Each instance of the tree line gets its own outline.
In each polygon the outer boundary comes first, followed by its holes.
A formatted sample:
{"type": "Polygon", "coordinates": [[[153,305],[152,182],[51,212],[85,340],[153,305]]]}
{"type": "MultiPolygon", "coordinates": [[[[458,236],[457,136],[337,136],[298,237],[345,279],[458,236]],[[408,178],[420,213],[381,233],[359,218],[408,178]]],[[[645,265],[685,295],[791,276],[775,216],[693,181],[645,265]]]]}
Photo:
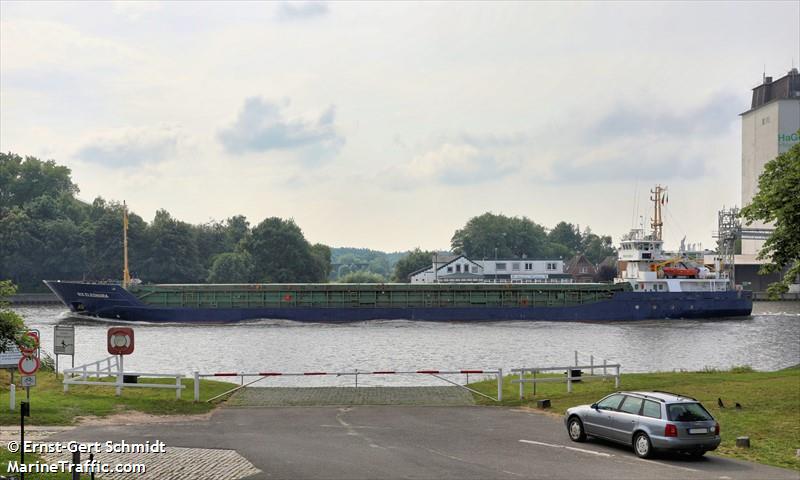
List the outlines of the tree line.
{"type": "MultiPolygon", "coordinates": [[[[132,275],[149,283],[354,282],[408,281],[408,274],[430,264],[433,252],[417,249],[407,252],[387,253],[368,249],[335,248],[308,242],[299,226],[291,219],[267,218],[254,226],[242,215],[198,225],[180,221],[165,210],[158,210],[150,223],[134,213],[129,213],[129,255],[132,275]]],[[[121,278],[123,241],[122,235],[123,205],[100,197],[89,203],[77,199],[78,186],[73,183],[70,169],[53,161],[0,152],[0,279],[10,279],[23,291],[43,290],[42,279],[112,280],[121,278]]],[[[451,239],[451,251],[473,259],[514,258],[545,259],[566,259],[583,252],[594,264],[615,253],[610,236],[601,236],[563,221],[549,230],[527,218],[486,213],[469,220],[451,239]]]]}

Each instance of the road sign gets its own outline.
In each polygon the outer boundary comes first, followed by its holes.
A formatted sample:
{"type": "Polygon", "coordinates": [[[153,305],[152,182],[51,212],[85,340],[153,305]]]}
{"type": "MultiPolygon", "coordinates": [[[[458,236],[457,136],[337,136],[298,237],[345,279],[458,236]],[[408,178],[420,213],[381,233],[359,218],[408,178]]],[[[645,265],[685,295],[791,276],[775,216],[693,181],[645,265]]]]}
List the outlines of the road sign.
{"type": "Polygon", "coordinates": [[[22,335],[23,339],[28,339],[32,340],[32,345],[28,346],[20,345],[20,351],[25,355],[33,355],[38,349],[40,345],[40,339],[38,330],[32,330],[26,332],[22,335]]]}
{"type": "Polygon", "coordinates": [[[22,354],[16,345],[10,345],[6,352],[0,354],[0,369],[16,368],[18,364],[20,359],[22,358],[22,354]]]}
{"type": "Polygon", "coordinates": [[[74,326],[68,325],[58,325],[54,327],[54,354],[59,355],[74,355],[75,337],[75,330],[74,326]]]}
{"type": "Polygon", "coordinates": [[[34,374],[38,370],[40,366],[40,362],[38,358],[34,356],[23,356],[20,360],[18,364],[18,368],[19,372],[23,375],[30,375],[34,374]]]}
{"type": "Polygon", "coordinates": [[[132,328],[128,327],[113,327],[108,329],[107,336],[107,352],[113,355],[126,355],[131,354],[134,350],[134,332],[132,328]]]}
{"type": "Polygon", "coordinates": [[[36,376],[34,375],[25,375],[21,376],[21,385],[24,387],[32,387],[36,385],[36,376]]]}

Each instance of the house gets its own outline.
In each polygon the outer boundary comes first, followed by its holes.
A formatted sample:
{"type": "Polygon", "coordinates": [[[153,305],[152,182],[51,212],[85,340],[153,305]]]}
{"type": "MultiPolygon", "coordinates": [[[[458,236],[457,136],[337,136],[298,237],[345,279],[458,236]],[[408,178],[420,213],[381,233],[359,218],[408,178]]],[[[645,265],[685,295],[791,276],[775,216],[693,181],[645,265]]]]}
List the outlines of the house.
{"type": "Polygon", "coordinates": [[[582,254],[578,254],[567,262],[566,267],[566,273],[570,275],[575,283],[589,283],[593,282],[594,277],[597,272],[595,265],[591,262],[582,254]]]}
{"type": "Polygon", "coordinates": [[[463,255],[456,256],[437,254],[432,259],[432,265],[413,272],[409,276],[411,283],[433,283],[456,282],[462,283],[485,282],[521,283],[540,282],[572,282],[571,277],[564,272],[564,263],[560,260],[497,259],[493,260],[472,260],[463,255]]]}

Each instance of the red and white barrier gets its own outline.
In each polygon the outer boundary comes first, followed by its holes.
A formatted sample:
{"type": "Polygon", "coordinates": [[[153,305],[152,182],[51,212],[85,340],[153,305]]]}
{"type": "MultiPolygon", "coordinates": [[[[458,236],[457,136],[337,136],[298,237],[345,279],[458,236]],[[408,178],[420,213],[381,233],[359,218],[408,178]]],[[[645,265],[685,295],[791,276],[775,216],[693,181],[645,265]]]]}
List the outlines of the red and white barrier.
{"type": "Polygon", "coordinates": [[[365,370],[342,371],[336,372],[317,371],[299,372],[222,372],[206,373],[194,372],[194,401],[198,402],[200,398],[200,378],[215,377],[242,377],[242,384],[231,390],[208,400],[211,401],[269,377],[275,377],[280,376],[284,377],[327,376],[355,376],[357,388],[359,375],[430,375],[479,395],[498,401],[502,401],[502,386],[503,380],[502,369],[491,370],[475,369],[447,370],[379,370],[375,371],[365,370]],[[495,375],[497,379],[497,395],[496,399],[440,376],[441,375],[457,375],[460,374],[480,374],[495,375]],[[245,385],[244,377],[259,377],[245,385]]]}

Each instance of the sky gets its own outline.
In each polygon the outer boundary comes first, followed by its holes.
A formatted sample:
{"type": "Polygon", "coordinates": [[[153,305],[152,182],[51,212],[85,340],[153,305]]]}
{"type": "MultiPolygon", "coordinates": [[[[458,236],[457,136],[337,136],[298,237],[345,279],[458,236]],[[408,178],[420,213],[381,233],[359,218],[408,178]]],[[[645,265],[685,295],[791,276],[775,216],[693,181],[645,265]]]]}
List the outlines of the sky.
{"type": "Polygon", "coordinates": [[[551,229],[561,219],[618,239],[642,218],[649,222],[648,190],[657,183],[669,186],[664,232],[667,247],[676,247],[682,238],[711,248],[718,209],[739,203],[741,194],[741,118],[737,115],[749,109],[751,91],[765,75],[779,78],[800,62],[800,2],[549,3],[273,2],[112,2],[58,3],[0,2],[0,150],[57,161],[70,167],[82,199],[123,200],[148,222],[159,208],[186,222],[203,223],[244,214],[253,225],[270,216],[293,218],[311,242],[385,250],[448,249],[453,233],[472,217],[488,212],[527,217],[551,229]]]}

